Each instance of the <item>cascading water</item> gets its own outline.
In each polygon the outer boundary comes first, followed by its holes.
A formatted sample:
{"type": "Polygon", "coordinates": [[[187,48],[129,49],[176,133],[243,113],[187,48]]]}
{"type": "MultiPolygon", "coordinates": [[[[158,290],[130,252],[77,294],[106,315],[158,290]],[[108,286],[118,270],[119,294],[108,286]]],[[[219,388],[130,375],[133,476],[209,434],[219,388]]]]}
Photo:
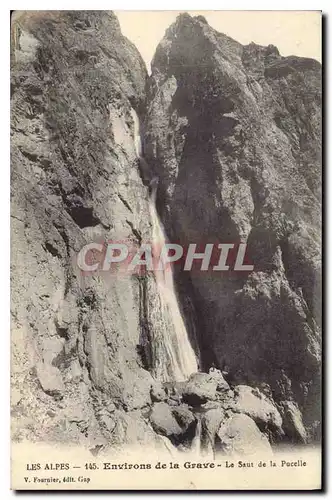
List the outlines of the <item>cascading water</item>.
{"type": "MultiPolygon", "coordinates": [[[[155,275],[162,308],[163,314],[170,319],[170,328],[165,328],[164,333],[165,365],[164,372],[168,380],[182,381],[187,379],[193,373],[197,371],[197,361],[192,347],[189,341],[187,331],[179,307],[174,285],[173,274],[170,264],[164,261],[163,266],[164,270],[155,270],[155,275]]],[[[155,196],[152,194],[149,205],[152,224],[153,247],[158,250],[163,248],[166,243],[164,229],[159,219],[155,205],[155,196]]]]}
{"type": "Polygon", "coordinates": [[[198,415],[196,415],[197,419],[196,431],[191,446],[191,452],[194,457],[199,457],[201,454],[201,442],[202,426],[201,417],[198,413],[198,415]]]}
{"type": "MultiPolygon", "coordinates": [[[[164,382],[171,381],[184,381],[193,373],[198,371],[196,356],[188,338],[188,334],[179,306],[176,294],[173,276],[173,272],[170,264],[162,260],[161,265],[162,270],[155,270],[155,275],[162,312],[162,315],[165,320],[161,330],[162,331],[161,338],[155,339],[157,345],[152,346],[153,369],[155,377],[164,382]]],[[[155,185],[152,190],[149,205],[150,214],[152,225],[152,231],[153,247],[157,251],[163,248],[166,242],[165,231],[163,226],[159,218],[156,208],[156,192],[157,186],[155,185]]],[[[138,157],[142,158],[142,152],[141,141],[139,131],[139,121],[136,113],[132,111],[135,129],[135,146],[138,157]]]]}

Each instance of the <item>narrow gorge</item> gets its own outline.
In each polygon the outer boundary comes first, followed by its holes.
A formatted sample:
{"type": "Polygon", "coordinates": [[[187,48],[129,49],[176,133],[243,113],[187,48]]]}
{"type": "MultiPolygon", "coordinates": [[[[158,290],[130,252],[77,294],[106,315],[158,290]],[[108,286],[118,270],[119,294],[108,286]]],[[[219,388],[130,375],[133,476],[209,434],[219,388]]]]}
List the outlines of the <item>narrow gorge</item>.
{"type": "Polygon", "coordinates": [[[276,46],[243,45],[210,27],[203,16],[179,15],[157,47],[149,76],[139,51],[122,33],[115,13],[104,11],[18,11],[13,13],[11,41],[11,190],[12,440],[58,443],[85,446],[94,456],[127,447],[214,457],[239,452],[249,455],[258,450],[270,454],[282,446],[313,445],[320,443],[321,349],[321,67],[317,60],[293,56],[281,57],[276,46]],[[90,242],[122,241],[136,247],[151,241],[155,250],[170,242],[182,245],[245,244],[254,271],[230,272],[187,270],[178,265],[141,274],[114,272],[82,273],[77,264],[77,254],[90,242]]]}

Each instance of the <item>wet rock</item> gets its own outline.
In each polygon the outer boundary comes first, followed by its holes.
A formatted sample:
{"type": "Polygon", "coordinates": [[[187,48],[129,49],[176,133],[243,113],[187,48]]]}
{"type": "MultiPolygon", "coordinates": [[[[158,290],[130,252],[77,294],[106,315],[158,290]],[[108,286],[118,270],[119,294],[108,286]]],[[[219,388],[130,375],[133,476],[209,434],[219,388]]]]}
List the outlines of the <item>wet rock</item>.
{"type": "Polygon", "coordinates": [[[272,451],[268,439],[262,434],[253,420],[246,415],[242,414],[238,415],[233,415],[221,425],[217,433],[220,443],[220,450],[223,454],[230,455],[246,456],[255,455],[265,456],[266,455],[272,455],[272,451]]]}

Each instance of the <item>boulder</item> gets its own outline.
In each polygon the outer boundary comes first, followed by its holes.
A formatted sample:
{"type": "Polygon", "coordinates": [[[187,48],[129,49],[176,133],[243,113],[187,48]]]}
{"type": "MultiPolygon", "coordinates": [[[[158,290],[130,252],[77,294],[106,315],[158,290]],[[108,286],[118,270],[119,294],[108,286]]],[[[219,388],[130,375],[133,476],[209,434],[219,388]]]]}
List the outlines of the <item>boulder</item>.
{"type": "Polygon", "coordinates": [[[205,403],[206,404],[201,405],[201,409],[205,411],[206,413],[208,410],[215,409],[220,409],[221,407],[221,403],[218,401],[210,401],[210,400],[205,403]]]}
{"type": "Polygon", "coordinates": [[[213,408],[215,409],[211,409],[204,414],[203,413],[202,420],[202,429],[210,436],[214,438],[215,434],[216,434],[220,427],[221,423],[225,417],[225,415],[224,411],[220,408],[213,408]]]}
{"type": "Polygon", "coordinates": [[[225,418],[225,412],[220,408],[211,409],[202,415],[201,421],[202,423],[202,440],[203,448],[206,449],[214,450],[215,437],[219,429],[222,422],[225,418]]]}
{"type": "Polygon", "coordinates": [[[124,366],[122,369],[122,376],[121,380],[124,386],[122,390],[122,399],[124,406],[127,411],[130,411],[147,406],[151,404],[151,389],[154,385],[153,378],[149,372],[141,368],[136,368],[135,376],[133,376],[133,369],[129,366],[124,366]]]}
{"type": "Polygon", "coordinates": [[[214,368],[210,368],[209,373],[217,383],[217,385],[216,390],[220,392],[224,392],[229,390],[230,389],[229,385],[224,378],[223,373],[219,370],[214,368]]]}
{"type": "Polygon", "coordinates": [[[172,413],[183,432],[186,432],[190,426],[194,424],[196,421],[196,419],[193,413],[189,410],[188,405],[184,404],[172,408],[172,413]]]}
{"type": "Polygon", "coordinates": [[[151,387],[150,392],[150,394],[152,402],[158,402],[165,401],[167,398],[166,393],[164,389],[160,383],[154,382],[151,387]]]}
{"type": "Polygon", "coordinates": [[[213,375],[205,373],[196,373],[191,375],[183,391],[182,397],[185,402],[191,405],[195,406],[206,403],[209,400],[215,400],[218,383],[218,378],[213,375]]]}
{"type": "Polygon", "coordinates": [[[43,362],[41,362],[36,365],[37,376],[44,392],[48,394],[57,398],[62,398],[65,388],[60,370],[52,365],[49,365],[43,362]]]}
{"type": "Polygon", "coordinates": [[[246,456],[256,454],[262,456],[266,454],[270,455],[272,452],[268,439],[262,434],[253,420],[249,416],[242,414],[235,414],[221,425],[217,433],[220,443],[220,450],[223,454],[230,455],[246,456]]]}
{"type": "Polygon", "coordinates": [[[167,403],[162,402],[158,402],[153,405],[152,410],[150,416],[150,421],[153,428],[158,434],[161,434],[167,437],[174,437],[178,436],[183,432],[175,417],[172,412],[172,410],[167,403]]]}
{"type": "Polygon", "coordinates": [[[183,387],[179,387],[173,386],[172,387],[168,387],[167,391],[168,397],[169,395],[168,404],[169,404],[173,406],[181,404],[182,400],[181,395],[182,395],[183,387]]]}
{"type": "Polygon", "coordinates": [[[252,388],[245,385],[240,385],[235,387],[234,391],[235,397],[235,403],[232,407],[232,410],[237,413],[242,413],[247,415],[253,419],[260,428],[268,428],[274,431],[279,431],[282,435],[282,418],[276,406],[263,394],[256,388],[252,388]]]}
{"type": "Polygon", "coordinates": [[[152,449],[156,446],[158,446],[159,440],[158,438],[151,428],[143,418],[139,411],[125,412],[118,410],[116,410],[112,416],[112,419],[117,423],[111,435],[111,439],[110,444],[119,447],[122,451],[124,446],[136,447],[140,447],[152,449]]]}
{"type": "Polygon", "coordinates": [[[181,402],[181,398],[179,397],[172,397],[168,399],[167,402],[170,406],[178,406],[181,402]]]}

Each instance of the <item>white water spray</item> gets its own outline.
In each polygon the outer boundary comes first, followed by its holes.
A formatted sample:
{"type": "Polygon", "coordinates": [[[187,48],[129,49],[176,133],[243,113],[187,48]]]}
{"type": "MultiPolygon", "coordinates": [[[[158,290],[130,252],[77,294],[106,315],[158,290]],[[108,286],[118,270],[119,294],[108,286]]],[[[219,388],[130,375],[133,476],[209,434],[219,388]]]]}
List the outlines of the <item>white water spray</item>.
{"type": "MultiPolygon", "coordinates": [[[[196,356],[189,340],[185,324],[178,304],[171,265],[164,261],[162,266],[163,270],[155,271],[156,280],[162,311],[163,318],[166,320],[162,326],[162,338],[158,338],[157,345],[153,349],[154,375],[160,380],[164,382],[169,381],[184,381],[193,373],[198,371],[196,356]]],[[[152,231],[153,247],[158,250],[164,247],[166,243],[165,232],[164,228],[160,220],[155,206],[157,185],[154,185],[149,204],[150,215],[152,224],[152,231]]],[[[135,146],[138,157],[142,155],[141,141],[139,131],[139,121],[136,113],[132,110],[132,116],[134,120],[135,130],[135,146]]]]}
{"type": "MultiPolygon", "coordinates": [[[[191,374],[197,371],[197,361],[192,347],[189,341],[187,330],[179,307],[174,285],[173,272],[170,264],[164,261],[163,266],[164,270],[156,270],[155,275],[162,309],[165,316],[170,319],[170,328],[165,328],[163,341],[165,353],[164,360],[165,366],[163,370],[165,381],[169,380],[182,381],[188,379],[191,374]]],[[[160,221],[156,210],[154,196],[152,196],[149,205],[152,224],[152,232],[153,244],[155,248],[163,248],[166,244],[164,227],[160,221]]]]}

